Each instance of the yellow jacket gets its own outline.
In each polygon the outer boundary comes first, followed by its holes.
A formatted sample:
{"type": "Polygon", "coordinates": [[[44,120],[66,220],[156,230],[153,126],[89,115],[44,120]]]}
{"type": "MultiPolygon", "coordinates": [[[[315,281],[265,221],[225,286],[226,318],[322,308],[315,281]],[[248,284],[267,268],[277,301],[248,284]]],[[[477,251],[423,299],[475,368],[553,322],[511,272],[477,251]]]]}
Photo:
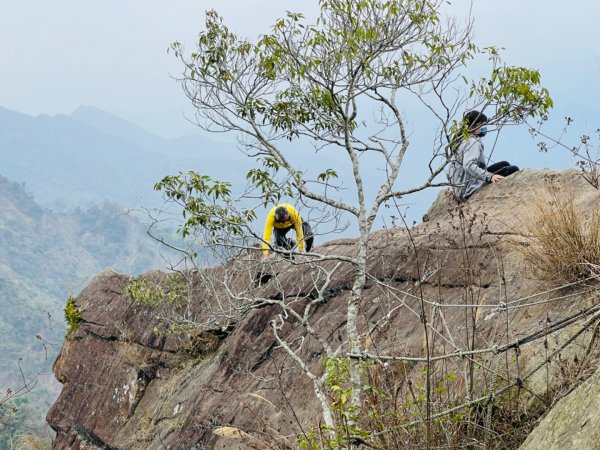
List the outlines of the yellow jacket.
{"type": "Polygon", "coordinates": [[[273,207],[268,214],[265,224],[263,236],[263,242],[262,246],[264,255],[269,253],[269,245],[272,235],[273,228],[285,229],[293,226],[295,230],[298,242],[298,248],[302,253],[304,250],[304,239],[301,216],[293,206],[289,204],[281,204],[273,207]],[[275,222],[275,212],[278,207],[285,207],[290,216],[290,220],[286,222],[275,222]]]}

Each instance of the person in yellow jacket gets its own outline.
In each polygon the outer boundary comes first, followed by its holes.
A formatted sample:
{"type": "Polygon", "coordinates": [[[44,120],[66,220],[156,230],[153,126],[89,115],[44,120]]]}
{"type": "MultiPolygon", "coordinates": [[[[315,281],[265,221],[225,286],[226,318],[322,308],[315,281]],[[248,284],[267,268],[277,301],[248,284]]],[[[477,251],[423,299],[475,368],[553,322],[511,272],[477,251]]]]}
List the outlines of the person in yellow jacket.
{"type": "Polygon", "coordinates": [[[314,238],[310,225],[303,221],[298,211],[291,204],[281,204],[272,208],[268,214],[265,224],[263,236],[263,255],[268,255],[269,253],[271,238],[274,230],[275,238],[275,245],[287,250],[291,250],[295,247],[296,242],[286,236],[290,229],[294,228],[298,242],[298,250],[301,252],[305,251],[307,252],[311,250],[314,238]]]}

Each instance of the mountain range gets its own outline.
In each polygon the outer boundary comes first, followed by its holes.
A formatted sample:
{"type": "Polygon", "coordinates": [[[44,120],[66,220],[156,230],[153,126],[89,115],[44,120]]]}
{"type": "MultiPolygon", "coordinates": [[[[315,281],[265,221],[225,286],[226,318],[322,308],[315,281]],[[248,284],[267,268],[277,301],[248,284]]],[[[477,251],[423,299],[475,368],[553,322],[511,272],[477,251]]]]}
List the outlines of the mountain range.
{"type": "Polygon", "coordinates": [[[0,174],[16,182],[23,183],[41,205],[66,210],[96,200],[113,202],[128,208],[140,206],[153,207],[161,204],[161,196],[153,190],[153,185],[165,175],[190,170],[208,173],[215,178],[230,180],[236,178],[249,162],[241,158],[235,145],[194,135],[173,139],[161,138],[111,114],[89,106],[81,106],[70,115],[40,115],[33,117],[0,107],[0,174]]]}

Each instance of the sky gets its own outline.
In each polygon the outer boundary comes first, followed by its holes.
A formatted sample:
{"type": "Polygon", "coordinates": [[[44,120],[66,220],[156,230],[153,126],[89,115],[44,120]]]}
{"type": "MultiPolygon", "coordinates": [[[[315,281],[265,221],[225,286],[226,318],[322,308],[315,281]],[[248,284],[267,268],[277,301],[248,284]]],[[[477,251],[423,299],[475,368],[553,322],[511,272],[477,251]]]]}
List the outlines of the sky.
{"type": "MultiPolygon", "coordinates": [[[[1,65],[0,106],[33,115],[41,114],[71,113],[79,104],[92,105],[134,121],[156,134],[171,136],[194,131],[184,118],[191,110],[179,86],[172,78],[182,72],[179,63],[167,50],[170,43],[177,40],[191,46],[203,26],[204,10],[217,9],[231,29],[251,38],[265,31],[285,10],[302,11],[309,17],[316,16],[317,2],[304,0],[45,0],[0,0],[0,59],[1,65]]],[[[543,82],[549,87],[558,107],[576,115],[587,114],[586,120],[593,124],[600,110],[596,104],[600,96],[600,50],[597,37],[597,25],[600,19],[600,4],[594,0],[505,0],[492,2],[487,0],[454,0],[448,8],[461,19],[471,10],[475,21],[476,42],[481,46],[494,45],[506,48],[504,55],[508,63],[541,69],[543,82]]]]}
{"type": "MultiPolygon", "coordinates": [[[[251,38],[268,31],[271,24],[288,10],[303,12],[309,18],[316,17],[318,1],[311,0],[0,0],[0,106],[29,114],[69,114],[80,105],[92,105],[134,122],[155,134],[170,138],[199,131],[185,119],[192,116],[192,109],[175,78],[181,71],[181,65],[167,49],[172,41],[181,41],[189,50],[203,27],[205,10],[215,9],[223,16],[227,25],[241,35],[251,38]]],[[[600,20],[600,3],[595,0],[504,0],[451,0],[446,8],[462,22],[471,14],[475,23],[475,43],[481,47],[492,45],[504,48],[503,55],[508,65],[520,65],[541,70],[542,84],[548,87],[556,105],[553,115],[551,133],[558,136],[565,115],[575,119],[575,128],[567,138],[575,143],[578,133],[591,133],[600,126],[600,50],[597,37],[597,25],[600,20]]],[[[530,167],[569,167],[574,161],[564,150],[549,156],[537,153],[526,128],[508,131],[498,145],[517,164],[530,167]],[[519,152],[521,147],[534,148],[523,157],[519,152]]]]}

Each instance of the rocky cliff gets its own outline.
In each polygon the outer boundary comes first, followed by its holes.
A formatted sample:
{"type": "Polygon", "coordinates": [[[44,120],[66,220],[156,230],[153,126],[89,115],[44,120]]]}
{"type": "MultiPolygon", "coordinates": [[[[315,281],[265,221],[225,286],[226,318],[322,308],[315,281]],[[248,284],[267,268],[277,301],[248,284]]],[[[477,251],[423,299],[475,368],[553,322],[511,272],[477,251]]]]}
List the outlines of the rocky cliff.
{"type": "MultiPolygon", "coordinates": [[[[281,260],[257,277],[263,268],[249,258],[188,276],[192,300],[183,314],[203,329],[164,334],[165,317],[154,308],[130,300],[123,294],[135,279],[112,272],[101,273],[76,299],[76,306],[83,314],[78,328],[67,338],[54,366],[54,372],[64,388],[46,418],[56,433],[53,449],[296,449],[296,439],[322,420],[312,382],[282,345],[289,345],[313,374],[323,373],[323,345],[336,346],[344,342],[347,303],[352,285],[353,268],[342,259],[353,254],[354,240],[337,240],[320,245],[314,250],[325,257],[320,262],[281,260]],[[219,305],[232,295],[247,298],[251,290],[252,297],[270,300],[236,311],[236,315],[214,317],[219,305]],[[310,303],[309,329],[281,312],[280,301],[301,314],[310,303]],[[278,338],[273,334],[273,325],[280,324],[278,338]],[[219,287],[225,279],[230,290],[219,287]]],[[[401,426],[386,448],[396,448],[422,418],[420,395],[426,358],[432,382],[436,379],[431,414],[437,428],[447,429],[469,414],[475,423],[480,419],[481,439],[491,448],[516,448],[558,397],[572,390],[596,368],[595,327],[599,317],[599,296],[594,279],[568,286],[556,286],[530,279],[518,248],[529,245],[524,222],[533,212],[538,191],[547,186],[574,192],[575,209],[584,217],[599,206],[600,194],[573,171],[561,172],[524,170],[496,185],[486,186],[460,206],[440,195],[429,211],[425,222],[411,229],[393,228],[373,233],[370,242],[368,283],[360,305],[360,322],[365,332],[363,346],[373,362],[369,374],[370,383],[390,392],[383,410],[398,408],[394,418],[401,426]],[[506,411],[502,402],[518,405],[506,411]]],[[[373,423],[373,437],[386,435],[391,425],[373,423]]],[[[165,279],[162,273],[149,273],[137,279],[155,283],[165,279]]],[[[544,448],[566,447],[563,439],[544,441],[544,448]]],[[[600,396],[599,390],[588,387],[586,397],[600,396]]],[[[454,427],[456,437],[467,428],[454,427]]],[[[454,440],[456,449],[465,446],[454,440]]]]}

